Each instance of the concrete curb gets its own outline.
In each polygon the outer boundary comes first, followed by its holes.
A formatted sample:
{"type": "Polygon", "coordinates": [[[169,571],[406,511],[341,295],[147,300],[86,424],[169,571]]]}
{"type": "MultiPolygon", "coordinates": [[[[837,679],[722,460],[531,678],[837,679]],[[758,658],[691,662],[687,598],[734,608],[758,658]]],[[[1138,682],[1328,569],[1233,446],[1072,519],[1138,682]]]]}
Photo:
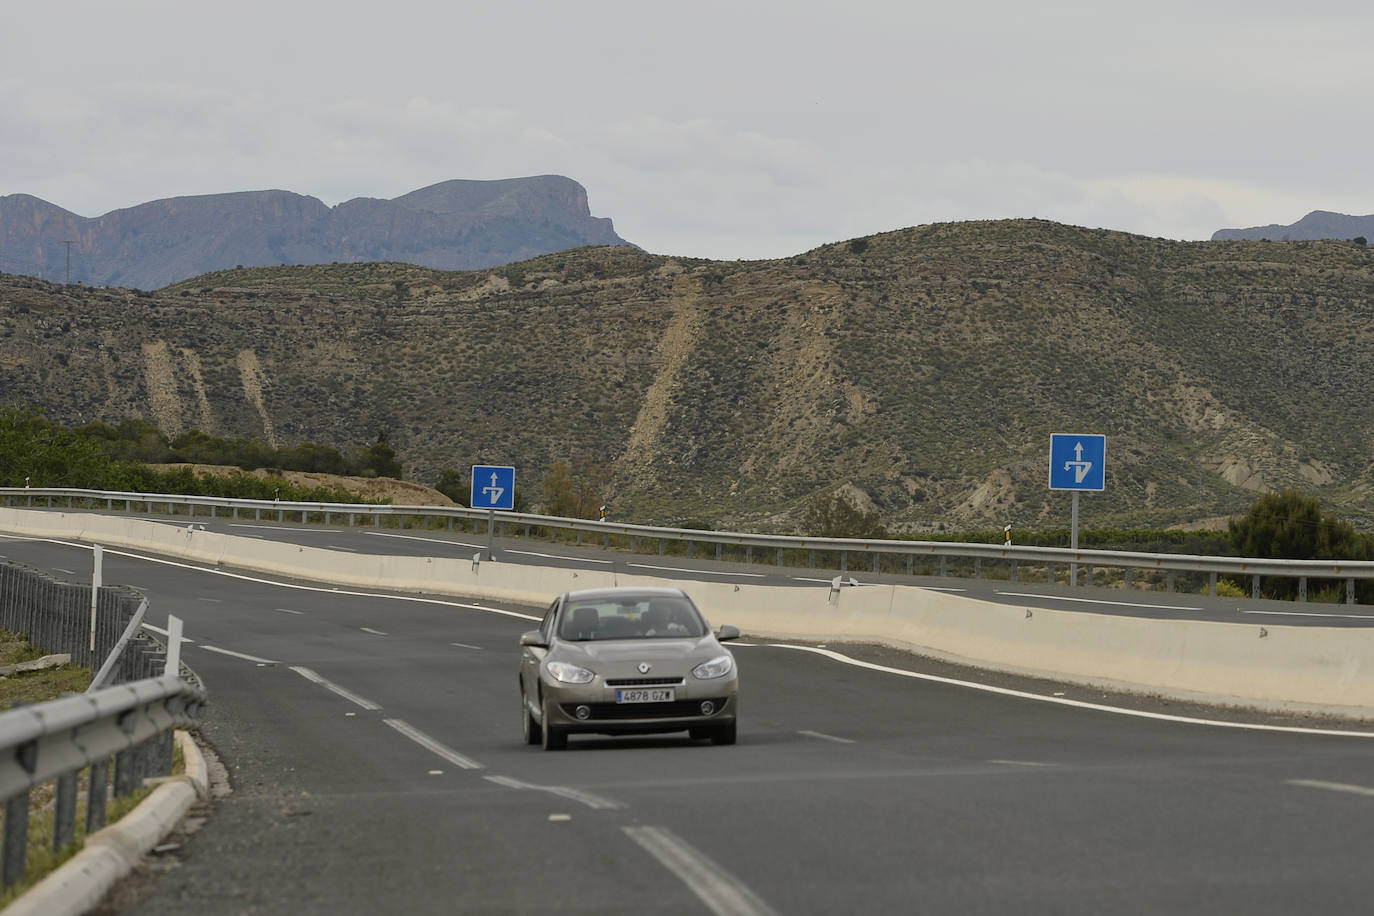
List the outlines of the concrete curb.
{"type": "Polygon", "coordinates": [[[153,793],[122,819],[87,838],[83,849],[5,909],[5,916],[79,916],[97,906],[113,886],[132,871],[138,861],[175,827],[198,798],[208,797],[208,770],[205,759],[187,732],[177,730],[176,739],[182,746],[186,772],[159,785],[153,793]]]}

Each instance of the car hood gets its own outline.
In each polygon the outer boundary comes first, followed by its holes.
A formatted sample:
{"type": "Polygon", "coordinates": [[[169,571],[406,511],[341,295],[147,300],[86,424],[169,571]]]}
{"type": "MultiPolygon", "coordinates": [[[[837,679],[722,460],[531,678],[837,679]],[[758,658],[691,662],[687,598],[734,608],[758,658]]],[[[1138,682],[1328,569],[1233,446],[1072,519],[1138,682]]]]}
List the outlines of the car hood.
{"type": "Polygon", "coordinates": [[[666,675],[685,672],[695,665],[726,653],[712,634],[701,638],[602,640],[582,642],[559,642],[551,657],[574,664],[583,665],[604,674],[637,674],[637,665],[643,661],[655,666],[651,673],[666,675]]]}

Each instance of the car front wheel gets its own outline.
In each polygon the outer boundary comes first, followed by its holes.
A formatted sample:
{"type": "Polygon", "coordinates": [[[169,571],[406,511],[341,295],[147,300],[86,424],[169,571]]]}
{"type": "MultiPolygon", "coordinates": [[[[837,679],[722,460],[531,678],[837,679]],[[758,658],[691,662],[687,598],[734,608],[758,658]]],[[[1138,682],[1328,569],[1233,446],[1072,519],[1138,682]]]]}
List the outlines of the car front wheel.
{"type": "Polygon", "coordinates": [[[521,701],[524,741],[530,745],[539,745],[542,740],[542,730],[540,724],[533,719],[533,715],[526,698],[522,692],[521,701]]]}
{"type": "Polygon", "coordinates": [[[713,745],[734,745],[736,742],[736,722],[732,721],[727,724],[716,727],[711,736],[713,745]]]}
{"type": "Polygon", "coordinates": [[[567,745],[567,734],[566,730],[551,724],[550,707],[547,700],[543,707],[542,743],[544,751],[564,750],[567,745]]]}

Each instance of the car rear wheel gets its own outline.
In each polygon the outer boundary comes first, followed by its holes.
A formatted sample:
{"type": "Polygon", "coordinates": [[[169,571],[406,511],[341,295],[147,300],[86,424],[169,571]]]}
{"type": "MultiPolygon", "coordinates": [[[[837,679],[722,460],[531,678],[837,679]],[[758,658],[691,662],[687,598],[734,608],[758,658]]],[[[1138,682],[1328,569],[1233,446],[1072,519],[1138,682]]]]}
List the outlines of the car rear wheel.
{"type": "Polygon", "coordinates": [[[731,721],[730,723],[716,727],[711,735],[712,745],[734,745],[736,742],[736,721],[731,721]]]}
{"type": "Polygon", "coordinates": [[[524,741],[530,745],[539,745],[542,740],[542,728],[533,718],[532,712],[525,697],[522,692],[521,699],[524,741]]]}
{"type": "Polygon", "coordinates": [[[549,713],[549,705],[547,700],[543,707],[542,743],[544,751],[564,750],[567,745],[567,731],[551,724],[551,717],[549,713]]]}

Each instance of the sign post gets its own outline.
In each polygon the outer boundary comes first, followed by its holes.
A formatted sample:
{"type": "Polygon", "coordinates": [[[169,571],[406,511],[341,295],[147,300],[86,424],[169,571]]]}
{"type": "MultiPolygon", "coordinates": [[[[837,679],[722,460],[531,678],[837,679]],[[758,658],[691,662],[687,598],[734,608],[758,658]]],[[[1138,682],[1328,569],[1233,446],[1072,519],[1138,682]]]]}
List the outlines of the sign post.
{"type": "Polygon", "coordinates": [[[95,649],[99,592],[103,584],[103,548],[99,545],[93,545],[93,570],[91,591],[90,618],[89,651],[94,653],[95,649]]]}
{"type": "MultiPolygon", "coordinates": [[[[1052,434],[1049,465],[1049,490],[1072,490],[1071,549],[1078,550],[1079,493],[1083,491],[1103,491],[1105,487],[1105,460],[1106,442],[1104,434],[1052,434]]],[[[1077,563],[1070,563],[1070,585],[1077,586],[1077,563]]]]}
{"type": "Polygon", "coordinates": [[[494,557],[494,538],[495,514],[496,510],[509,511],[514,510],[515,468],[510,466],[486,466],[474,465],[472,469],[471,488],[471,507],[475,509],[488,509],[488,537],[486,559],[490,562],[494,557]]]}

